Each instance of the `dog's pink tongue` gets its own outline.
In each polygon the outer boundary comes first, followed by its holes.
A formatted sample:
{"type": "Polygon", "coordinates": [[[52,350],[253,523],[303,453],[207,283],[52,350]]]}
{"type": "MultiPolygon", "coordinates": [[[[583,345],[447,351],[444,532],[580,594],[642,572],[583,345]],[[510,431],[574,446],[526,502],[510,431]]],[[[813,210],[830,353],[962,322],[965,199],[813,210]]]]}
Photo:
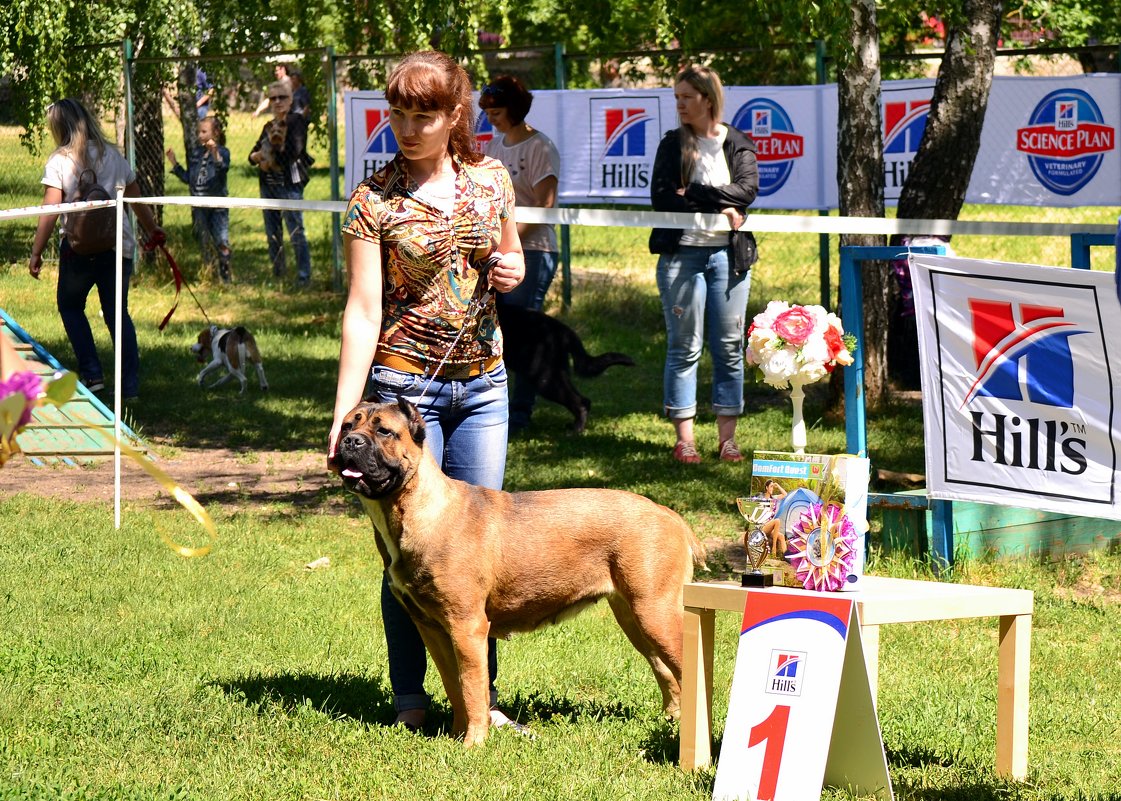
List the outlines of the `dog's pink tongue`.
{"type": "Polygon", "coordinates": [[[345,477],[359,478],[363,477],[361,473],[355,470],[349,468],[345,468],[340,474],[345,477]]]}

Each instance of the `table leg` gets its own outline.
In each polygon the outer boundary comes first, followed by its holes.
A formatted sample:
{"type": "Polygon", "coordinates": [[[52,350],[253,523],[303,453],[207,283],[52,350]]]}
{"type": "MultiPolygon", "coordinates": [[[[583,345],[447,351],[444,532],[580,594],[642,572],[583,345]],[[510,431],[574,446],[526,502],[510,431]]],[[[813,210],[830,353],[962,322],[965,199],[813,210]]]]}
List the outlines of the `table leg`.
{"type": "Polygon", "coordinates": [[[997,740],[996,771],[998,775],[1007,775],[1020,780],[1027,779],[1030,646],[1032,615],[1004,615],[1000,619],[997,715],[997,740]]]}
{"type": "Polygon", "coordinates": [[[878,687],[878,664],[880,629],[879,625],[866,625],[861,627],[861,638],[872,700],[876,704],[878,687]]]}
{"type": "Polygon", "coordinates": [[[683,666],[682,673],[679,762],[682,769],[689,771],[708,766],[712,758],[712,700],[715,611],[685,607],[683,622],[683,666]]]}

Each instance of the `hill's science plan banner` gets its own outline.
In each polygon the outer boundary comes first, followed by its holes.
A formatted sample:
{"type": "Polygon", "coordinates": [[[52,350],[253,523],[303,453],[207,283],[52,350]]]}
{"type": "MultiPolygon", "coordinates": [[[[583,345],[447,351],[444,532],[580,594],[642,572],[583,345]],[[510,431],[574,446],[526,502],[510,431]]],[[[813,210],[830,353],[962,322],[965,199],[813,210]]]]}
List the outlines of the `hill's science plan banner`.
{"type": "Polygon", "coordinates": [[[914,254],[910,259],[921,354],[927,483],[930,497],[1002,504],[1084,516],[1119,519],[1117,418],[1121,391],[1121,312],[1111,273],[914,254]]]}
{"type": "MultiPolygon", "coordinates": [[[[978,155],[966,196],[967,202],[1054,206],[1121,205],[1121,158],[1116,135],[1121,122],[1121,75],[1092,75],[1055,78],[995,77],[993,82],[978,155]]],[[[617,203],[648,205],[651,174],[657,147],[664,133],[678,125],[672,88],[638,90],[536,90],[527,122],[553,139],[561,155],[560,202],[567,205],[617,203]]],[[[757,144],[760,181],[756,209],[835,209],[838,203],[836,182],[837,90],[833,84],[796,87],[726,87],[724,120],[753,136],[757,144]]],[[[884,81],[882,89],[885,200],[892,205],[898,197],[925,129],[934,80],[884,81]]],[[[347,195],[364,178],[394,156],[398,147],[388,124],[388,106],[381,92],[365,91],[345,94],[346,143],[345,174],[347,195]]],[[[480,111],[473,97],[477,135],[484,142],[496,134],[480,111]]]]}

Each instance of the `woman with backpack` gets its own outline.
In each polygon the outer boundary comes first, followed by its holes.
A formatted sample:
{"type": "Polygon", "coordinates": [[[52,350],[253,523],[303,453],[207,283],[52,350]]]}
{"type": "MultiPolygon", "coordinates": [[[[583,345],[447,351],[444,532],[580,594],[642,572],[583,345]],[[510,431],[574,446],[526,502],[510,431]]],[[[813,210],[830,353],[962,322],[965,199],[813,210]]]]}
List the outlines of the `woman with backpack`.
{"type": "MultiPolygon", "coordinates": [[[[105,377],[85,310],[86,299],[96,285],[103,317],[112,338],[114,334],[115,302],[115,226],[111,240],[105,228],[114,215],[98,215],[97,211],[62,214],[57,306],[77,361],[79,378],[93,393],[105,389],[105,377]]],[[[43,203],[47,205],[115,195],[116,187],[123,184],[125,196],[140,197],[135,173],[116,147],[107,139],[95,117],[77,99],[67,98],[52,103],[47,110],[47,124],[57,147],[47,161],[42,182],[45,187],[43,203]]],[[[137,398],[139,391],[139,355],[134,325],[128,313],[127,300],[136,242],[127,213],[123,220],[122,342],[116,343],[122,354],[121,392],[125,401],[137,398]]],[[[38,279],[42,269],[42,256],[60,215],[41,215],[39,219],[28,267],[32,277],[38,279]]],[[[151,241],[160,242],[164,234],[148,207],[137,204],[132,207],[151,241]]]]}

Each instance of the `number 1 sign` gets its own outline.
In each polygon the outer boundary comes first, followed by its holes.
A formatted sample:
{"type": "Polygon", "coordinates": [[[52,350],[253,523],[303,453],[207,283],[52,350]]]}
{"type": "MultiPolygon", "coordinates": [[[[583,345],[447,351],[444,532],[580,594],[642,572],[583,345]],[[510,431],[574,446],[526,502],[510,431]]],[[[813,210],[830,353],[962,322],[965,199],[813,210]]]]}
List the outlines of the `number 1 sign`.
{"type": "Polygon", "coordinates": [[[714,788],[714,801],[802,801],[819,798],[823,785],[828,784],[890,800],[893,795],[864,659],[856,604],[843,596],[771,590],[749,591],[733,679],[729,709],[714,788]]]}

